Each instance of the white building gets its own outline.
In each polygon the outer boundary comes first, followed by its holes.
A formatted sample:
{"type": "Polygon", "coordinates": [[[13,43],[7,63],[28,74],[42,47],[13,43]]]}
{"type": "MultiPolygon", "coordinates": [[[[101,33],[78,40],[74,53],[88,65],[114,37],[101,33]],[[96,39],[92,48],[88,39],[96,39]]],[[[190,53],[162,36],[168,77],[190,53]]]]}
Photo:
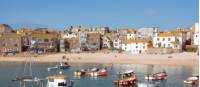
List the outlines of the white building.
{"type": "Polygon", "coordinates": [[[133,39],[125,40],[125,41],[122,45],[122,50],[123,50],[129,53],[136,54],[145,53],[145,52],[148,48],[148,43],[145,39],[141,39],[137,38],[138,39],[133,39]]]}
{"type": "Polygon", "coordinates": [[[74,33],[70,34],[69,33],[65,34],[61,37],[64,38],[76,38],[78,35],[74,33]]]}
{"type": "Polygon", "coordinates": [[[113,40],[113,47],[119,49],[121,48],[122,44],[122,40],[118,38],[117,38],[113,40]]]}
{"type": "Polygon", "coordinates": [[[157,27],[146,27],[144,28],[139,28],[137,31],[140,33],[141,37],[153,37],[154,36],[157,31],[158,33],[159,28],[157,27]]]}
{"type": "Polygon", "coordinates": [[[193,26],[194,30],[193,40],[194,44],[195,45],[199,45],[199,23],[195,23],[193,26]]]}
{"type": "Polygon", "coordinates": [[[172,32],[174,33],[170,32],[158,32],[160,33],[156,33],[156,34],[153,38],[153,47],[160,48],[158,47],[165,48],[180,49],[182,49],[182,45],[183,45],[186,39],[186,35],[182,34],[184,33],[178,32],[172,32]],[[185,36],[185,40],[184,38],[185,36]]]}
{"type": "Polygon", "coordinates": [[[135,33],[128,33],[127,35],[127,39],[132,39],[137,38],[137,34],[135,33]]]}
{"type": "Polygon", "coordinates": [[[103,43],[102,47],[105,48],[111,48],[111,40],[105,35],[103,36],[102,37],[102,43],[103,43]]]}

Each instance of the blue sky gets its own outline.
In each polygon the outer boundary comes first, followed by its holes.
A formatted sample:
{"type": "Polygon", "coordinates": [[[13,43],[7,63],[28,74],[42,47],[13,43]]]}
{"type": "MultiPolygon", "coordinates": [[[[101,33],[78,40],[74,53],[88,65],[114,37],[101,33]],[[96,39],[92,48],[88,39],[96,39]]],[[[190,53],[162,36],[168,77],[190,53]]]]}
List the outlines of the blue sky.
{"type": "Polygon", "coordinates": [[[163,29],[170,29],[178,27],[187,27],[194,23],[198,21],[198,0],[1,0],[0,11],[0,23],[4,23],[12,25],[14,27],[18,27],[24,25],[30,25],[60,29],[61,31],[65,27],[72,25],[79,25],[95,27],[96,26],[108,26],[113,28],[120,27],[152,27],[157,26],[163,29]]]}

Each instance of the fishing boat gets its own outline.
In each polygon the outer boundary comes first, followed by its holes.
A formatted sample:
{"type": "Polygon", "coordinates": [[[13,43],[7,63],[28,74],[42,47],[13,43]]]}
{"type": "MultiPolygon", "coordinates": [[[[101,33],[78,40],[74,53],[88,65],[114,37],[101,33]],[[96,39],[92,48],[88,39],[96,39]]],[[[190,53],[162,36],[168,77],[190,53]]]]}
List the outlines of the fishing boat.
{"type": "Polygon", "coordinates": [[[58,64],[53,67],[48,68],[48,72],[49,70],[58,69],[67,69],[71,67],[68,63],[68,59],[67,62],[64,62],[65,56],[63,56],[63,57],[59,64],[58,64]]]}
{"type": "Polygon", "coordinates": [[[48,68],[48,70],[59,69],[67,69],[71,67],[67,62],[63,63],[65,62],[62,62],[57,65],[53,67],[48,68]]]}
{"type": "Polygon", "coordinates": [[[96,70],[92,70],[92,72],[90,72],[90,76],[96,77],[99,76],[107,76],[107,72],[108,73],[106,69],[99,69],[101,70],[98,69],[96,70]]]}
{"type": "Polygon", "coordinates": [[[190,77],[183,81],[185,84],[189,84],[198,85],[199,83],[199,76],[194,76],[190,77]]]}
{"type": "Polygon", "coordinates": [[[167,78],[167,74],[164,70],[163,72],[161,72],[153,74],[147,75],[145,76],[145,80],[163,80],[167,78]]]}
{"type": "Polygon", "coordinates": [[[47,86],[45,87],[73,87],[73,82],[66,77],[67,76],[61,75],[57,75],[53,76],[48,76],[47,79],[47,86]]]}
{"type": "Polygon", "coordinates": [[[80,70],[78,70],[74,72],[74,76],[84,76],[86,74],[86,70],[84,69],[80,70]]]}
{"type": "Polygon", "coordinates": [[[121,73],[118,74],[119,78],[119,79],[114,81],[114,84],[117,86],[133,86],[137,84],[137,80],[136,75],[134,72],[135,71],[130,70],[132,71],[128,71],[121,73]]]}
{"type": "Polygon", "coordinates": [[[75,71],[74,74],[74,76],[90,76],[94,77],[101,76],[107,76],[108,73],[106,68],[100,69],[96,67],[93,68],[85,69],[75,71]]]}

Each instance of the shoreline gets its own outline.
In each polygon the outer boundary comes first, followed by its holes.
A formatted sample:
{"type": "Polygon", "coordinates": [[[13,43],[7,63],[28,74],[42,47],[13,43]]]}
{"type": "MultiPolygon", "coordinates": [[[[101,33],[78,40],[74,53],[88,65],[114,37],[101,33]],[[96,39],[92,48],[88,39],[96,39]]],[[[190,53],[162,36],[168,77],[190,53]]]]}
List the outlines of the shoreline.
{"type": "MultiPolygon", "coordinates": [[[[146,54],[134,54],[116,53],[107,53],[109,54],[103,53],[81,53],[77,54],[73,53],[68,54],[60,53],[56,53],[58,54],[42,55],[38,57],[32,57],[33,63],[53,63],[60,62],[62,58],[63,54],[64,55],[69,59],[69,63],[87,63],[101,64],[99,63],[106,64],[139,64],[146,65],[150,64],[157,65],[166,65],[185,66],[199,66],[199,60],[198,55],[195,54],[197,53],[184,53],[166,54],[162,55],[146,54]]],[[[3,62],[23,62],[27,60],[27,57],[0,57],[0,63],[3,62]]],[[[63,60],[66,61],[68,60],[63,60]]]]}

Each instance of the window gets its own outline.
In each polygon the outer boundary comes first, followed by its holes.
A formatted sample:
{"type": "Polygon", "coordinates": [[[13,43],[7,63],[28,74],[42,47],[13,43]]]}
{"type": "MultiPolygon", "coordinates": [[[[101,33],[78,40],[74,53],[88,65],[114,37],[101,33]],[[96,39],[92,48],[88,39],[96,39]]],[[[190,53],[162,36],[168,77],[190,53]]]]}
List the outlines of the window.
{"type": "Polygon", "coordinates": [[[36,38],[32,38],[32,40],[36,40],[36,38]]]}
{"type": "Polygon", "coordinates": [[[91,44],[94,45],[98,45],[95,43],[91,44]]]}
{"type": "Polygon", "coordinates": [[[15,47],[19,46],[17,45],[19,44],[14,44],[15,47]]]}
{"type": "Polygon", "coordinates": [[[159,38],[157,38],[157,41],[159,41],[159,38]]]}
{"type": "Polygon", "coordinates": [[[168,44],[168,47],[170,47],[170,44],[168,44]]]}
{"type": "Polygon", "coordinates": [[[61,82],[62,83],[58,83],[58,86],[67,86],[67,83],[61,82]]]}
{"type": "Polygon", "coordinates": [[[48,42],[49,40],[48,39],[44,39],[44,42],[48,42]]]}
{"type": "Polygon", "coordinates": [[[4,47],[7,45],[3,44],[1,45],[4,47]]]}
{"type": "Polygon", "coordinates": [[[165,38],[163,38],[163,41],[165,41],[165,38]]]}
{"type": "Polygon", "coordinates": [[[87,45],[85,43],[81,43],[81,45],[87,45]]]}
{"type": "Polygon", "coordinates": [[[168,42],[169,41],[172,39],[168,38],[168,42]]]}
{"type": "Polygon", "coordinates": [[[165,48],[165,44],[163,44],[164,49],[165,48]]]}

